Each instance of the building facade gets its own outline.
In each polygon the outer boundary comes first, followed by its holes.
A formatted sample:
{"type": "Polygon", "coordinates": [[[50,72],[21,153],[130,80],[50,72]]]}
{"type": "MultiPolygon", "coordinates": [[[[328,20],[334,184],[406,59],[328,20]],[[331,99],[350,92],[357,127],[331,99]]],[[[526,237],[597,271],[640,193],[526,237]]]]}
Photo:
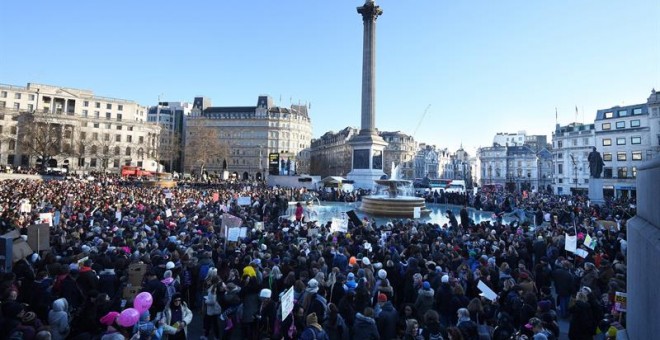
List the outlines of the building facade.
{"type": "MultiPolygon", "coordinates": [[[[238,178],[262,180],[266,176],[269,154],[280,154],[279,158],[286,163],[286,174],[292,175],[309,171],[299,167],[298,160],[301,159],[300,165],[310,164],[305,160],[312,138],[312,128],[307,105],[293,105],[289,108],[275,106],[269,96],[263,95],[258,97],[256,106],[240,106],[218,107],[211,106],[210,99],[203,97],[196,97],[190,115],[184,119],[185,130],[184,147],[196,142],[193,139],[209,137],[208,133],[228,150],[227,154],[206,165],[206,170],[210,172],[219,172],[226,170],[238,178]],[[208,129],[207,135],[198,135],[191,132],[191,127],[208,129]]],[[[184,156],[184,171],[191,172],[199,170],[198,160],[187,152],[184,156]]]]}
{"type": "Polygon", "coordinates": [[[560,195],[565,195],[573,193],[585,194],[588,192],[590,175],[588,157],[589,153],[592,151],[592,147],[596,145],[595,136],[595,124],[590,124],[572,123],[562,127],[558,124],[552,134],[552,155],[554,162],[554,170],[553,183],[554,193],[560,195]]]}
{"type": "Polygon", "coordinates": [[[317,175],[323,178],[329,176],[345,176],[351,171],[352,153],[352,149],[348,142],[351,138],[359,132],[357,128],[347,127],[337,132],[329,131],[317,139],[312,140],[310,151],[310,174],[317,175]]]}
{"type": "Polygon", "coordinates": [[[159,147],[160,127],[147,122],[147,109],[133,101],[121,99],[98,96],[91,91],[50,85],[28,83],[27,86],[0,85],[0,164],[18,166],[46,166],[80,172],[93,171],[118,172],[122,165],[140,166],[152,171],[161,170],[156,161],[159,147]]]}
{"type": "Polygon", "coordinates": [[[481,186],[490,184],[497,185],[511,192],[518,191],[535,191],[540,190],[547,191],[551,182],[552,174],[552,153],[545,148],[537,151],[527,145],[515,146],[503,146],[495,143],[492,147],[483,147],[478,149],[478,169],[481,186]]]}
{"type": "Polygon", "coordinates": [[[397,131],[395,132],[381,132],[380,135],[388,144],[384,151],[384,171],[388,176],[392,177],[392,165],[399,166],[401,179],[414,179],[414,160],[417,149],[417,144],[412,136],[397,131]]]}
{"type": "Polygon", "coordinates": [[[637,189],[636,184],[637,170],[640,165],[657,157],[660,150],[660,138],[659,131],[660,117],[658,117],[660,103],[657,92],[653,91],[646,103],[626,106],[616,106],[611,108],[598,110],[595,121],[595,144],[602,156],[604,163],[602,177],[604,181],[603,187],[605,196],[616,197],[635,197],[637,189]]]}
{"type": "Polygon", "coordinates": [[[156,106],[152,106],[148,108],[147,122],[156,123],[161,126],[160,143],[160,149],[157,156],[161,164],[165,165],[165,170],[169,172],[183,172],[183,166],[182,162],[184,126],[184,119],[191,114],[192,108],[192,103],[186,102],[159,102],[156,106]]]}

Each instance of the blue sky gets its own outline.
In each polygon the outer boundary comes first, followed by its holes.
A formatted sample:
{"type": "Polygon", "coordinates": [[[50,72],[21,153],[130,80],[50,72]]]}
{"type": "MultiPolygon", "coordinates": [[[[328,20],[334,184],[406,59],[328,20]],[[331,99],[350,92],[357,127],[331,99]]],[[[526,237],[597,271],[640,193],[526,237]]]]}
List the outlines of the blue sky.
{"type": "MultiPolygon", "coordinates": [[[[129,99],[152,106],[160,94],[165,101],[190,101],[197,95],[207,96],[218,106],[255,106],[258,94],[270,94],[277,104],[310,103],[314,137],[349,126],[359,127],[362,41],[362,21],[356,9],[363,1],[280,0],[226,1],[7,1],[0,1],[3,43],[0,52],[0,83],[19,85],[34,82],[89,89],[100,95],[129,99]]],[[[377,128],[413,134],[416,140],[456,150],[462,142],[468,152],[490,144],[495,133],[525,130],[531,134],[552,134],[556,106],[560,125],[576,121],[575,106],[579,111],[577,121],[593,122],[597,109],[644,102],[654,87],[660,89],[660,0],[616,1],[612,0],[504,1],[379,0],[384,13],[377,25],[377,128]]]]}

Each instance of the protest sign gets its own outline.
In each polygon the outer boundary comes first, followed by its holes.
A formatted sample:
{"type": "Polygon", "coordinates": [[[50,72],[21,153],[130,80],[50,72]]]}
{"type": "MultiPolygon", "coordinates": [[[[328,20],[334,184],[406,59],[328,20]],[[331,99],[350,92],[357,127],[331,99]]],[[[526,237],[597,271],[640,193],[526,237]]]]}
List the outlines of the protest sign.
{"type": "Polygon", "coordinates": [[[239,238],[246,238],[247,236],[247,227],[240,227],[239,230],[239,238]]]}
{"type": "Polygon", "coordinates": [[[294,303],[294,291],[292,286],[291,288],[284,293],[281,297],[281,311],[282,319],[286,319],[287,316],[293,311],[294,303]]]}
{"type": "Polygon", "coordinates": [[[568,251],[575,253],[577,249],[577,236],[571,236],[567,234],[565,234],[565,250],[568,251]]]}
{"type": "Polygon", "coordinates": [[[52,227],[53,225],[53,214],[51,213],[40,213],[37,221],[39,225],[40,224],[47,224],[52,227]]]}
{"type": "Polygon", "coordinates": [[[240,236],[240,229],[242,228],[228,228],[227,235],[227,240],[231,242],[237,242],[240,236]]]}
{"type": "Polygon", "coordinates": [[[347,220],[343,219],[336,218],[332,218],[331,226],[330,230],[332,231],[330,232],[339,232],[346,233],[347,231],[347,220]]]}
{"type": "Polygon", "coordinates": [[[42,250],[46,250],[50,247],[49,243],[50,241],[50,229],[48,224],[37,224],[28,226],[28,245],[34,250],[38,252],[42,250]]]}
{"type": "Polygon", "coordinates": [[[242,206],[246,206],[251,204],[251,198],[248,196],[240,196],[242,197],[238,197],[237,202],[238,205],[242,206]]]}
{"type": "Polygon", "coordinates": [[[171,209],[166,209],[165,214],[167,218],[171,217],[172,215],[172,213],[171,209]]]}
{"type": "Polygon", "coordinates": [[[20,212],[23,213],[31,213],[32,208],[30,203],[29,200],[25,199],[21,200],[20,208],[20,212]]]}
{"type": "Polygon", "coordinates": [[[583,258],[585,258],[587,257],[589,253],[586,250],[582,249],[576,249],[575,254],[583,258]]]}
{"type": "Polygon", "coordinates": [[[115,213],[115,217],[116,221],[121,221],[122,217],[122,215],[121,211],[116,211],[115,213]]]}
{"type": "Polygon", "coordinates": [[[597,245],[597,241],[587,234],[584,241],[584,245],[592,250],[594,250],[595,246],[597,245]]]}
{"type": "Polygon", "coordinates": [[[495,301],[497,297],[497,294],[487,285],[480,280],[477,287],[482,292],[481,295],[491,301],[495,301]]]}
{"type": "Polygon", "coordinates": [[[620,312],[627,312],[627,293],[621,292],[616,292],[615,295],[615,310],[619,311],[620,312]]]}
{"type": "Polygon", "coordinates": [[[215,192],[212,196],[213,202],[217,202],[219,199],[219,193],[215,192]]]}

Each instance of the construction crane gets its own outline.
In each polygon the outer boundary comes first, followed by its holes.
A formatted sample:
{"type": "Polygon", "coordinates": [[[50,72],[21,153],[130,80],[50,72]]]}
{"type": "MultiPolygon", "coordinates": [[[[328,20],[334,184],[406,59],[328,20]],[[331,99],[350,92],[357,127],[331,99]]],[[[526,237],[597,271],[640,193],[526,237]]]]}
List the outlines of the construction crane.
{"type": "Polygon", "coordinates": [[[431,106],[431,104],[428,104],[423,113],[414,131],[413,132],[412,137],[415,138],[416,134],[422,123],[425,117],[431,106]]]}

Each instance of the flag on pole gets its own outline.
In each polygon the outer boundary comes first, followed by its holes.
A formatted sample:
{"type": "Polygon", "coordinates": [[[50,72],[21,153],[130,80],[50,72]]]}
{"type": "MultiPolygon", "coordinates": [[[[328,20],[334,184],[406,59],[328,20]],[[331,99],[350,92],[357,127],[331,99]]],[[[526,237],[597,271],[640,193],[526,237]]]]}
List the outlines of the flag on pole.
{"type": "Polygon", "coordinates": [[[577,122],[578,116],[578,108],[579,107],[575,106],[575,122],[577,122]]]}
{"type": "Polygon", "coordinates": [[[556,120],[556,124],[558,121],[558,117],[557,108],[555,107],[556,120]]]}

